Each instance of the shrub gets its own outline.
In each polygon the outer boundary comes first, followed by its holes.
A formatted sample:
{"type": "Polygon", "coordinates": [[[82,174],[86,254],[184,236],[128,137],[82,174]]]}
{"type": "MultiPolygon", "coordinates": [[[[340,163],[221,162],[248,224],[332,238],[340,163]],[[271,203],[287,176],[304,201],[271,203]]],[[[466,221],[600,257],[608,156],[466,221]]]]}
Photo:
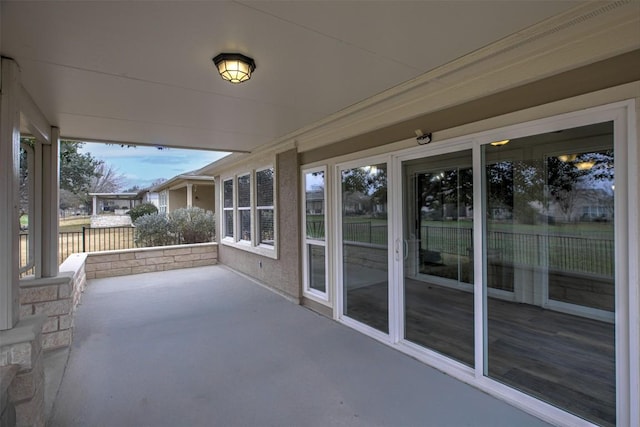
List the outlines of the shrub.
{"type": "Polygon", "coordinates": [[[135,220],[134,224],[136,228],[134,240],[138,247],[163,246],[177,243],[175,236],[172,232],[171,224],[166,216],[156,213],[152,213],[141,216],[135,220]]]}
{"type": "Polygon", "coordinates": [[[175,210],[169,214],[169,222],[171,225],[171,230],[180,236],[180,243],[190,244],[197,243],[203,243],[212,241],[213,235],[215,228],[215,219],[213,213],[198,207],[190,207],[175,210]]]}
{"type": "Polygon", "coordinates": [[[136,222],[137,219],[145,215],[153,214],[158,212],[157,208],[154,204],[150,203],[145,203],[136,206],[131,209],[127,213],[131,218],[132,222],[136,222]]]}

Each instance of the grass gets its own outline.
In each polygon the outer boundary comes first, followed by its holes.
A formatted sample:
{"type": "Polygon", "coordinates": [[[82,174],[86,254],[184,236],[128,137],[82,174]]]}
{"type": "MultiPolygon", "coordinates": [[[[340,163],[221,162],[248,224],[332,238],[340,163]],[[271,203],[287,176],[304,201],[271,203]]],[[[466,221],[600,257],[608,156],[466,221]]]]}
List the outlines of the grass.
{"type": "Polygon", "coordinates": [[[59,223],[59,232],[77,232],[82,231],[82,227],[89,227],[91,223],[91,219],[90,216],[73,216],[65,218],[60,218],[59,223]]]}

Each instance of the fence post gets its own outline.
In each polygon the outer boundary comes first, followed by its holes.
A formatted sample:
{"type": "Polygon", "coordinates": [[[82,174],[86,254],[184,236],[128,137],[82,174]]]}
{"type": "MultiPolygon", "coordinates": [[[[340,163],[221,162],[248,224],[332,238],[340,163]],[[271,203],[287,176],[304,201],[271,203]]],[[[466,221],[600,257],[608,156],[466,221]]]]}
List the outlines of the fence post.
{"type": "Polygon", "coordinates": [[[86,227],[84,225],[82,228],[82,251],[83,253],[86,252],[85,247],[85,231],[86,227]]]}

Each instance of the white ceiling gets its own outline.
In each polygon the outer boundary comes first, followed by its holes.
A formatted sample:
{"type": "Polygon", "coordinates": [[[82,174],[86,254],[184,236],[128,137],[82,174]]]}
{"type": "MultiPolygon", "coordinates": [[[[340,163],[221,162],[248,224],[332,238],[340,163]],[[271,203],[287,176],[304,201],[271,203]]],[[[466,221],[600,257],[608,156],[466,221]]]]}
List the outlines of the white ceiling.
{"type": "Polygon", "coordinates": [[[59,126],[63,136],[96,141],[112,141],[231,151],[249,151],[502,38],[575,6],[577,1],[264,1],[155,2],[141,1],[52,2],[1,1],[1,54],[15,59],[22,70],[22,83],[52,124],[59,126]],[[236,86],[223,81],[217,74],[211,59],[222,51],[236,51],[253,57],[258,67],[250,81],[236,86]]]}

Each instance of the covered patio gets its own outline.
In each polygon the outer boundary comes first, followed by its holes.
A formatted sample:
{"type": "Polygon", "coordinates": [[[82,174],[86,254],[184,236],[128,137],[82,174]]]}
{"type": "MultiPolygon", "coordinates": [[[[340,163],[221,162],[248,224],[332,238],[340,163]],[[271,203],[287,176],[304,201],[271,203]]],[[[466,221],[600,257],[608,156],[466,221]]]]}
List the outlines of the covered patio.
{"type": "Polygon", "coordinates": [[[636,188],[640,171],[640,2],[636,1],[298,2],[237,0],[209,2],[0,2],[0,426],[89,425],[540,425],[640,425],[640,196],[636,188]],[[220,151],[233,153],[193,173],[216,182],[211,192],[195,182],[174,183],[187,204],[213,203],[218,241],[208,247],[145,249],[137,253],[73,254],[59,266],[60,140],[220,151]],[[569,286],[558,286],[554,228],[562,225],[572,239],[594,236],[605,242],[592,259],[575,251],[567,258],[578,278],[569,286]],[[424,284],[441,284],[473,290],[473,299],[450,300],[429,312],[424,284]],[[566,333],[564,318],[554,312],[607,322],[604,346],[581,326],[566,333]],[[229,85],[220,57],[249,59],[251,82],[229,85]],[[495,371],[518,357],[503,357],[504,342],[491,334],[505,330],[513,335],[517,354],[537,355],[530,365],[495,371]],[[577,392],[601,383],[605,377],[606,417],[594,416],[604,401],[598,396],[590,401],[564,393],[566,382],[577,392]],[[461,335],[423,329],[426,314],[449,327],[451,312],[467,320],[461,335]],[[570,353],[587,361],[609,359],[605,376],[587,366],[584,382],[572,374],[570,353]],[[29,266],[21,266],[19,248],[22,205],[29,209],[29,266]],[[433,221],[453,231],[445,238],[456,250],[439,248],[421,231],[433,221]],[[368,310],[358,312],[352,289],[383,283],[380,299],[367,295],[368,310]],[[511,311],[490,302],[494,294],[519,306],[520,320],[536,327],[512,328],[511,311]],[[62,384],[51,417],[45,415],[45,381],[48,392],[62,384]],[[551,311],[554,319],[546,333],[530,309],[551,311]],[[56,360],[68,368],[61,381],[42,366],[56,360]],[[492,247],[494,232],[534,236],[537,242],[509,237],[492,247]],[[513,241],[526,245],[528,257],[509,257],[513,241]],[[494,289],[498,262],[512,273],[494,289]],[[29,181],[20,180],[21,150],[25,150],[29,181]],[[564,203],[560,225],[550,195],[564,203]],[[381,318],[372,319],[370,307],[380,300],[381,318]],[[606,200],[593,198],[595,184],[607,193],[606,200]],[[536,350],[545,339],[551,351],[538,356],[536,350]],[[412,294],[412,278],[428,276],[412,294]],[[30,267],[34,276],[19,278],[30,267]],[[274,292],[252,285],[252,279],[274,292]]]}
{"type": "MultiPolygon", "coordinates": [[[[76,317],[75,338],[69,354],[68,363],[48,421],[50,426],[116,425],[121,426],[213,426],[293,426],[297,425],[316,426],[463,426],[541,426],[545,423],[505,403],[359,333],[287,300],[224,266],[209,266],[183,270],[90,280],[76,317]]],[[[47,392],[47,400],[55,395],[55,387],[47,392]]]]}

